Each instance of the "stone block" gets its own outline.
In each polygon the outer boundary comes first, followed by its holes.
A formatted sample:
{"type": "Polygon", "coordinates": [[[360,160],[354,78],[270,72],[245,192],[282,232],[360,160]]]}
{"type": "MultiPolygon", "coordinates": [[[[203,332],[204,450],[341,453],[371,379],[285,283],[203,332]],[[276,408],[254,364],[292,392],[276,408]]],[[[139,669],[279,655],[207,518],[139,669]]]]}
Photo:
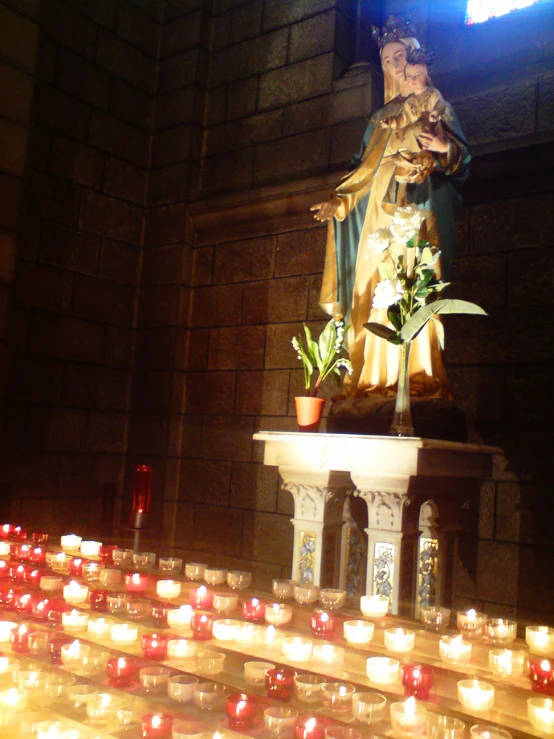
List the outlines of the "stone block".
{"type": "MultiPolygon", "coordinates": [[[[164,503],[163,512],[163,522],[164,532],[169,532],[165,540],[172,543],[178,547],[191,543],[193,539],[194,505],[179,502],[173,503],[164,503]]],[[[181,554],[181,550],[176,550],[175,555],[181,554]]]]}
{"type": "Polygon", "coordinates": [[[184,245],[179,244],[165,247],[159,247],[152,249],[144,250],[142,257],[143,259],[141,275],[141,285],[150,286],[179,283],[183,281],[183,260],[186,249],[184,245]]]}
{"type": "Polygon", "coordinates": [[[292,566],[293,534],[293,528],[288,517],[277,514],[246,511],[244,517],[242,555],[253,559],[259,562],[269,562],[286,566],[292,566]]]}
{"type": "Polygon", "coordinates": [[[104,109],[108,109],[113,80],[109,74],[95,64],[84,59],[80,56],[65,49],[59,48],[55,75],[56,86],[61,90],[95,107],[104,109]]]}
{"type": "MultiPolygon", "coordinates": [[[[301,323],[281,323],[267,326],[265,369],[297,369],[299,363],[295,352],[291,344],[292,337],[300,333],[303,329],[301,323]]],[[[318,324],[318,328],[322,328],[324,323],[318,324]]],[[[314,329],[314,324],[309,324],[311,329],[314,329]]]]}
{"type": "Polygon", "coordinates": [[[18,229],[21,203],[22,185],[22,180],[18,178],[0,172],[0,226],[15,231],[18,229]]]}
{"type": "Polygon", "coordinates": [[[231,30],[230,42],[233,44],[259,35],[261,31],[262,17],[262,13],[263,7],[259,0],[253,0],[237,7],[232,11],[231,30]]]}
{"type": "Polygon", "coordinates": [[[249,324],[262,322],[270,324],[305,320],[307,309],[308,287],[308,276],[296,276],[246,284],[244,290],[243,317],[243,323],[249,324]]]}
{"type": "Polygon", "coordinates": [[[242,301],[243,297],[242,286],[238,285],[222,285],[224,286],[197,288],[193,294],[191,327],[214,327],[234,325],[240,323],[242,301]]]}
{"type": "Polygon", "coordinates": [[[554,74],[547,73],[539,77],[538,112],[538,117],[537,126],[539,131],[554,129],[554,74]]]}
{"type": "Polygon", "coordinates": [[[89,106],[78,100],[41,82],[36,88],[35,95],[35,103],[36,119],[38,123],[79,140],[85,141],[88,129],[90,112],[89,106]]]}
{"type": "Polygon", "coordinates": [[[174,326],[179,324],[182,297],[187,289],[177,285],[172,286],[150,287],[142,288],[140,298],[138,324],[140,328],[145,328],[161,326],[174,326]]]}
{"type": "Polygon", "coordinates": [[[165,455],[166,451],[167,435],[167,422],[165,414],[145,413],[132,413],[129,418],[128,437],[128,447],[127,451],[134,454],[149,455],[165,455]]]}
{"type": "Polygon", "coordinates": [[[186,200],[188,193],[188,176],[189,166],[187,162],[183,162],[156,169],[150,170],[148,182],[147,201],[147,206],[152,206],[186,200]]]}
{"type": "Polygon", "coordinates": [[[101,410],[122,411],[127,409],[130,395],[131,376],[128,371],[121,370],[104,367],[67,363],[65,367],[63,390],[63,404],[67,406],[101,410]]]}
{"type": "Polygon", "coordinates": [[[101,150],[119,157],[139,166],[146,167],[149,155],[149,137],[146,132],[140,130],[110,115],[97,111],[93,111],[90,125],[89,142],[101,150]]]}
{"type": "Polygon", "coordinates": [[[196,10],[196,11],[164,24],[162,32],[161,49],[161,57],[172,56],[200,43],[202,39],[201,33],[202,27],[202,10],[196,10]]]}
{"type": "Polygon", "coordinates": [[[229,45],[232,12],[227,12],[225,13],[214,16],[211,21],[210,50],[213,51],[220,49],[229,45]]]}
{"type": "Polygon", "coordinates": [[[151,57],[156,58],[157,56],[161,33],[160,24],[132,5],[125,2],[120,2],[118,8],[116,28],[116,34],[121,38],[151,57]]]}
{"type": "Polygon", "coordinates": [[[330,133],[330,129],[322,129],[314,132],[301,134],[258,145],[256,149],[256,166],[254,178],[255,185],[259,185],[296,178],[311,176],[319,172],[326,171],[328,166],[330,133]]]}
{"type": "Polygon", "coordinates": [[[229,483],[232,463],[223,461],[191,459],[182,461],[179,489],[179,499],[201,504],[225,506],[229,504],[229,483]]]}
{"type": "Polygon", "coordinates": [[[519,542],[520,538],[521,515],[521,490],[519,484],[509,483],[499,483],[496,504],[496,538],[503,541],[519,542]]]}
{"type": "Polygon", "coordinates": [[[476,303],[486,310],[503,307],[506,301],[506,255],[496,255],[492,255],[463,257],[455,259],[450,279],[452,280],[451,297],[470,301],[476,303]]]}
{"type": "Polygon", "coordinates": [[[115,282],[136,286],[138,285],[138,281],[140,264],[140,253],[138,248],[124,243],[103,238],[100,253],[100,261],[98,271],[99,276],[115,282]]]}
{"type": "Polygon", "coordinates": [[[0,140],[3,144],[0,148],[0,170],[15,176],[22,177],[25,171],[28,140],[28,128],[22,125],[2,118],[0,118],[0,140]]]}
{"type": "Polygon", "coordinates": [[[270,416],[287,415],[289,381],[289,373],[286,369],[261,372],[238,372],[237,377],[237,386],[235,407],[237,414],[259,416],[270,416]]]}
{"type": "Polygon", "coordinates": [[[181,162],[188,159],[190,155],[192,129],[190,124],[186,124],[154,134],[152,138],[152,149],[151,166],[158,167],[177,162],[181,162]]]}
{"type": "Polygon", "coordinates": [[[106,156],[104,162],[103,191],[109,195],[141,205],[143,205],[145,200],[147,179],[146,171],[120,159],[106,156]]]}
{"type": "Polygon", "coordinates": [[[226,192],[248,188],[252,185],[254,160],[254,148],[247,148],[218,156],[206,158],[202,172],[201,189],[204,193],[226,192]]]}
{"type": "MultiPolygon", "coordinates": [[[[227,119],[232,120],[249,116],[256,112],[258,85],[259,77],[253,77],[231,84],[225,88],[219,88],[212,93],[218,93],[228,91],[227,119]]],[[[213,122],[219,122],[223,120],[224,114],[219,120],[213,122]]]]}
{"type": "Polygon", "coordinates": [[[234,462],[232,466],[230,481],[230,506],[244,510],[275,512],[277,508],[277,493],[279,485],[279,476],[277,468],[258,464],[234,462]]]}
{"type": "Polygon", "coordinates": [[[490,603],[496,603],[515,606],[517,601],[519,562],[518,548],[512,544],[484,541],[480,541],[478,547],[477,586],[477,596],[490,603]]]}
{"type": "Polygon", "coordinates": [[[106,330],[104,361],[108,366],[120,367],[128,369],[132,368],[134,355],[134,343],[135,331],[132,329],[128,329],[120,327],[110,326],[106,330]]]}
{"type": "Polygon", "coordinates": [[[94,60],[98,31],[96,25],[90,20],[74,10],[61,0],[49,0],[44,6],[44,12],[42,21],[43,29],[47,36],[90,60],[94,60]]]}
{"type": "Polygon", "coordinates": [[[215,555],[236,556],[240,555],[243,524],[243,512],[224,507],[204,506],[195,507],[194,518],[194,533],[192,545],[197,550],[215,555]]]}
{"type": "Polygon", "coordinates": [[[185,368],[187,371],[206,370],[208,365],[209,330],[205,329],[190,329],[187,333],[185,368]]]}
{"type": "Polygon", "coordinates": [[[116,117],[121,119],[135,127],[144,130],[150,131],[153,118],[153,109],[154,101],[151,95],[144,91],[120,79],[115,79],[110,105],[110,112],[116,117]]]}
{"type": "Polygon", "coordinates": [[[283,110],[274,110],[269,112],[256,115],[236,121],[209,128],[206,133],[206,152],[208,156],[254,144],[278,138],[281,136],[283,121],[283,110]]]}
{"type": "Polygon", "coordinates": [[[51,406],[59,405],[61,400],[63,375],[63,364],[58,361],[46,361],[26,356],[28,357],[12,357],[10,361],[10,368],[7,387],[7,393],[14,404],[51,406]]]}
{"type": "Polygon", "coordinates": [[[16,260],[16,242],[14,234],[0,232],[0,282],[12,284],[16,260]]]}
{"type": "Polygon", "coordinates": [[[192,249],[191,284],[194,286],[203,286],[212,284],[212,277],[214,261],[214,247],[205,247],[201,248],[196,248],[192,249]]]}
{"type": "Polygon", "coordinates": [[[554,557],[550,546],[541,548],[532,545],[520,547],[519,573],[518,582],[518,615],[520,619],[525,618],[526,622],[543,623],[548,622],[548,615],[554,607],[554,594],[552,590],[551,583],[554,576],[554,557]]]}
{"type": "Polygon", "coordinates": [[[213,415],[231,414],[234,409],[235,387],[236,381],[235,372],[188,372],[186,378],[186,389],[185,412],[190,413],[213,415]]]}
{"type": "Polygon", "coordinates": [[[287,135],[323,128],[328,125],[329,110],[332,99],[330,95],[325,95],[317,98],[298,103],[285,107],[284,134],[287,135]]]}
{"type": "Polygon", "coordinates": [[[15,287],[16,300],[20,305],[32,307],[57,313],[69,313],[72,307],[73,285],[73,275],[67,272],[36,264],[22,263],[19,270],[15,287]]]}
{"type": "Polygon", "coordinates": [[[28,164],[29,171],[36,169],[43,171],[47,171],[49,167],[52,144],[55,134],[53,130],[38,124],[30,129],[29,139],[28,164]]]}
{"type": "Polygon", "coordinates": [[[104,411],[105,412],[92,412],[90,416],[90,423],[87,436],[87,450],[94,453],[105,453],[120,454],[125,453],[126,449],[127,432],[128,424],[128,415],[125,413],[112,413],[104,411]]]}
{"type": "MultiPolygon", "coordinates": [[[[232,82],[280,67],[286,63],[288,36],[287,28],[251,39],[214,53],[212,63],[210,67],[210,86],[216,86],[232,82]]],[[[272,107],[268,105],[264,107],[272,107]]]]}
{"type": "Polygon", "coordinates": [[[141,330],[136,332],[136,351],[135,366],[139,369],[171,368],[174,364],[174,360],[176,336],[176,332],[174,328],[161,329],[161,328],[147,330],[141,330]]]}
{"type": "Polygon", "coordinates": [[[167,245],[173,243],[178,243],[183,241],[185,234],[187,212],[185,202],[173,205],[147,209],[145,216],[144,237],[144,246],[150,246],[167,245]]]}
{"type": "Polygon", "coordinates": [[[321,319],[322,315],[324,312],[320,306],[319,301],[321,292],[322,274],[320,273],[314,275],[310,275],[309,281],[308,312],[307,316],[309,320],[316,320],[321,319]]]}
{"type": "Polygon", "coordinates": [[[229,87],[225,86],[209,90],[207,94],[206,115],[206,126],[217,125],[215,124],[222,123],[226,118],[226,112],[228,92],[229,87]]]}
{"type": "Polygon", "coordinates": [[[155,123],[156,129],[163,129],[191,122],[195,117],[194,112],[195,99],[197,96],[197,90],[196,86],[192,85],[181,89],[172,91],[156,97],[154,104],[155,108],[155,123]]]}
{"type": "Polygon", "coordinates": [[[167,413],[171,408],[172,386],[172,372],[165,370],[135,370],[133,373],[133,381],[131,406],[134,412],[152,412],[167,413]]]}
{"type": "Polygon", "coordinates": [[[39,313],[35,313],[32,318],[30,344],[32,353],[38,356],[48,357],[87,362],[102,363],[105,335],[105,329],[100,325],[71,317],[57,316],[39,313]]]}
{"type": "Polygon", "coordinates": [[[295,23],[305,18],[335,7],[337,0],[299,0],[293,3],[285,3],[280,0],[267,0],[264,7],[263,31],[277,27],[295,23]]]}
{"type": "Polygon", "coordinates": [[[215,328],[210,333],[208,360],[208,369],[213,370],[254,369],[261,369],[264,365],[265,326],[248,326],[243,327],[215,328]]]}
{"type": "Polygon", "coordinates": [[[325,253],[327,230],[326,226],[300,231],[287,232],[278,236],[277,241],[275,268],[275,277],[294,275],[299,275],[322,271],[325,253]]]}
{"type": "Polygon", "coordinates": [[[96,278],[81,276],[77,276],[75,282],[74,309],[76,315],[106,323],[130,327],[133,323],[134,316],[135,290],[131,286],[112,283],[96,278]]]}
{"type": "Polygon", "coordinates": [[[34,85],[33,77],[7,64],[0,62],[0,89],[2,89],[3,93],[0,99],[0,114],[10,119],[27,125],[30,121],[34,85]]]}
{"type": "Polygon", "coordinates": [[[520,360],[522,363],[507,367],[506,390],[506,416],[513,421],[534,422],[548,422],[554,412],[554,399],[550,390],[552,375],[551,368],[547,365],[529,366],[523,363],[526,358],[522,356],[520,360]]]}
{"type": "Polygon", "coordinates": [[[69,4],[98,24],[111,29],[115,28],[115,24],[117,9],[117,4],[114,4],[112,0],[97,0],[93,3],[90,3],[89,0],[68,0],[69,4]]]}
{"type": "Polygon", "coordinates": [[[85,451],[89,412],[83,410],[54,408],[37,408],[31,408],[29,428],[29,441],[32,448],[48,451],[85,451]]]}
{"type": "Polygon", "coordinates": [[[43,37],[39,45],[36,67],[38,71],[38,79],[54,86],[56,79],[56,69],[58,54],[62,47],[56,43],[43,37]]]}
{"type": "MultiPolygon", "coordinates": [[[[472,423],[484,420],[499,420],[503,417],[505,401],[505,371],[503,367],[488,367],[448,366],[447,370],[448,384],[455,402],[464,412],[468,421],[472,423]]],[[[448,346],[450,340],[447,333],[446,342],[448,346]]]]}
{"type": "Polygon", "coordinates": [[[211,459],[217,459],[235,461],[249,461],[251,457],[252,443],[252,435],[254,431],[254,420],[249,417],[227,416],[205,416],[203,420],[199,456],[211,459]]]}
{"type": "Polygon", "coordinates": [[[290,44],[288,62],[293,63],[334,50],[335,37],[336,9],[330,10],[293,25],[290,31],[290,44]]]}
{"type": "Polygon", "coordinates": [[[114,36],[108,32],[101,30],[98,38],[97,61],[98,65],[153,95],[156,89],[156,61],[121,39],[114,36]]]}
{"type": "Polygon", "coordinates": [[[28,212],[55,222],[71,226],[76,225],[80,188],[68,181],[47,175],[34,170],[28,177],[26,205],[28,212]]]}
{"type": "MultiPolygon", "coordinates": [[[[168,12],[170,8],[172,9],[174,5],[174,0],[169,0],[169,3],[166,3],[162,0],[128,0],[129,4],[136,8],[147,15],[151,18],[160,23],[165,19],[166,21],[170,17],[168,12]]],[[[179,3],[179,7],[186,6],[189,0],[185,0],[183,3],[179,3]]]]}
{"type": "Polygon", "coordinates": [[[53,140],[50,164],[50,172],[78,184],[97,189],[101,187],[103,164],[103,155],[95,149],[70,139],[60,136],[55,136],[53,140]]]}
{"type": "Polygon", "coordinates": [[[4,4],[12,8],[19,13],[27,18],[36,22],[39,22],[40,18],[40,14],[41,4],[40,0],[4,0],[4,4]]]}
{"type": "Polygon", "coordinates": [[[60,466],[58,494],[59,498],[72,498],[72,502],[76,499],[82,497],[92,498],[101,495],[101,484],[98,478],[93,459],[89,455],[79,454],[66,454],[60,455],[59,468],[60,466]]]}
{"type": "Polygon", "coordinates": [[[87,231],[136,245],[140,244],[142,233],[142,208],[109,196],[90,190],[84,190],[82,194],[79,221],[79,226],[87,231]]]}
{"type": "Polygon", "coordinates": [[[350,164],[353,154],[359,150],[367,125],[367,121],[364,117],[355,120],[342,123],[333,126],[331,138],[331,165],[335,168],[341,167],[347,168],[350,164]]]}
{"type": "MultiPolygon", "coordinates": [[[[274,268],[275,256],[275,237],[270,236],[215,246],[214,283],[237,282],[268,279],[272,277],[274,268]]],[[[195,250],[195,255],[200,251],[195,250]]]]}
{"type": "Polygon", "coordinates": [[[38,25],[32,21],[7,7],[4,3],[0,8],[0,27],[2,31],[0,39],[0,58],[19,69],[32,74],[34,73],[39,33],[38,25]]]}
{"type": "Polygon", "coordinates": [[[39,256],[41,262],[49,265],[62,267],[72,271],[90,274],[96,272],[98,263],[99,237],[74,229],[66,228],[44,220],[42,227],[39,256]]]}
{"type": "Polygon", "coordinates": [[[551,305],[554,301],[554,257],[552,245],[541,248],[511,252],[508,256],[507,278],[508,282],[508,304],[512,306],[525,305],[533,305],[542,306],[551,305]]]}
{"type": "Polygon", "coordinates": [[[333,74],[334,56],[332,52],[314,58],[267,72],[261,76],[259,86],[258,106],[261,110],[286,105],[331,92],[333,74]]]}
{"type": "Polygon", "coordinates": [[[168,91],[182,88],[200,81],[199,76],[203,69],[205,62],[204,53],[200,47],[196,46],[174,56],[161,60],[159,64],[158,89],[159,93],[169,92],[168,91]]]}

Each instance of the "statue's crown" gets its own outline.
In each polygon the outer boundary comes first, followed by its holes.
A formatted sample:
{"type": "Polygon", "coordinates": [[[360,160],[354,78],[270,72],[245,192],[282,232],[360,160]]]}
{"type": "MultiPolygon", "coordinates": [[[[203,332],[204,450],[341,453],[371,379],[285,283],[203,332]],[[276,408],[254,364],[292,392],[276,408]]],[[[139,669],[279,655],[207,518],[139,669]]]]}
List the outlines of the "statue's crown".
{"type": "Polygon", "coordinates": [[[375,41],[381,50],[387,44],[392,42],[399,41],[404,38],[415,37],[416,33],[414,26],[408,18],[401,18],[391,15],[386,19],[381,32],[377,26],[372,26],[372,35],[375,41]]]}
{"type": "Polygon", "coordinates": [[[426,65],[431,72],[432,68],[434,53],[427,50],[422,47],[418,48],[412,48],[408,49],[406,56],[406,62],[409,64],[422,64],[426,65]]]}

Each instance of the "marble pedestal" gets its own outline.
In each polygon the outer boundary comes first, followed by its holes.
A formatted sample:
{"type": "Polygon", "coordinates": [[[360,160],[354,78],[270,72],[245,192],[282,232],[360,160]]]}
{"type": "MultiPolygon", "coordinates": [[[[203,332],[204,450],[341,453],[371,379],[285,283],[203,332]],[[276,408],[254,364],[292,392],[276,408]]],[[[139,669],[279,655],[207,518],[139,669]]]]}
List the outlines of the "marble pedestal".
{"type": "Polygon", "coordinates": [[[385,594],[390,598],[390,612],[414,615],[423,604],[448,604],[451,595],[452,565],[461,537],[471,541],[477,534],[480,484],[492,475],[492,455],[502,453],[498,448],[419,438],[261,431],[253,439],[264,442],[264,464],[278,466],[284,488],[293,494],[295,509],[293,522],[294,532],[292,579],[312,582],[323,587],[336,587],[345,580],[350,556],[348,545],[341,532],[343,526],[348,536],[353,526],[347,516],[343,524],[344,501],[349,494],[361,497],[367,505],[367,552],[365,572],[365,586],[359,594],[385,594]]]}

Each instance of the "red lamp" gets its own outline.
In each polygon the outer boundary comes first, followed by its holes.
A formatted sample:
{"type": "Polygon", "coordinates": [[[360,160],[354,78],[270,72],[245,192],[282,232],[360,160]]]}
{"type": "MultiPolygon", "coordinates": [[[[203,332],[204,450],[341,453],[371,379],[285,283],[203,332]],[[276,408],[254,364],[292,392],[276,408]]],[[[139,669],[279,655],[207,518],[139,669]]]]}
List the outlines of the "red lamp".
{"type": "Polygon", "coordinates": [[[153,467],[149,465],[136,465],[134,473],[133,482],[132,505],[129,524],[132,529],[140,529],[145,526],[151,506],[152,498],[152,489],[153,467]]]}

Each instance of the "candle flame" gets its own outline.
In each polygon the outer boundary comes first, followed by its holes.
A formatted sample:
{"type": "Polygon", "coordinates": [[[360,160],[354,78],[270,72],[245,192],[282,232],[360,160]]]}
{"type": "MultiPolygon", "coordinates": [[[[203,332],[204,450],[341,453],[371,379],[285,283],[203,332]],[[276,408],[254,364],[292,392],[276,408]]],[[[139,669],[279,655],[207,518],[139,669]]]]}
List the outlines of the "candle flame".
{"type": "Polygon", "coordinates": [[[476,612],[474,609],[470,609],[467,611],[467,615],[468,619],[473,620],[475,620],[476,616],[476,612]]]}
{"type": "Polygon", "coordinates": [[[197,590],[196,595],[201,598],[205,596],[207,592],[207,588],[204,586],[200,586],[197,590]]]}
{"type": "Polygon", "coordinates": [[[314,718],[310,718],[307,722],[306,720],[305,728],[305,732],[309,732],[313,731],[316,725],[316,719],[314,718]]]}
{"type": "Polygon", "coordinates": [[[237,713],[241,712],[246,708],[247,704],[247,702],[243,700],[240,700],[237,704],[236,709],[237,713]]]}
{"type": "Polygon", "coordinates": [[[322,613],[320,617],[320,619],[323,623],[327,623],[329,619],[329,615],[326,613],[322,613]]]}
{"type": "Polygon", "coordinates": [[[158,728],[160,727],[162,723],[162,719],[160,715],[157,714],[152,717],[152,728],[158,728]]]}
{"type": "Polygon", "coordinates": [[[347,694],[347,690],[346,686],[340,686],[339,690],[339,694],[342,698],[343,697],[347,694]]]}
{"type": "Polygon", "coordinates": [[[117,667],[120,669],[122,669],[126,667],[127,663],[127,659],[125,658],[118,658],[117,663],[117,667]]]}
{"type": "Polygon", "coordinates": [[[415,668],[413,671],[413,678],[418,679],[420,678],[421,674],[421,672],[419,668],[415,668]]]}
{"type": "Polygon", "coordinates": [[[549,661],[547,660],[543,660],[540,664],[540,668],[544,671],[550,671],[551,667],[551,665],[549,661]]]}
{"type": "Polygon", "coordinates": [[[134,573],[132,576],[132,583],[135,584],[140,584],[140,574],[138,573],[134,573]]]}
{"type": "Polygon", "coordinates": [[[253,598],[251,602],[254,607],[258,606],[260,601],[257,598],[253,598]]]}
{"type": "Polygon", "coordinates": [[[416,702],[414,697],[410,697],[405,701],[404,706],[404,713],[409,716],[415,716],[416,710],[416,702]]]}

